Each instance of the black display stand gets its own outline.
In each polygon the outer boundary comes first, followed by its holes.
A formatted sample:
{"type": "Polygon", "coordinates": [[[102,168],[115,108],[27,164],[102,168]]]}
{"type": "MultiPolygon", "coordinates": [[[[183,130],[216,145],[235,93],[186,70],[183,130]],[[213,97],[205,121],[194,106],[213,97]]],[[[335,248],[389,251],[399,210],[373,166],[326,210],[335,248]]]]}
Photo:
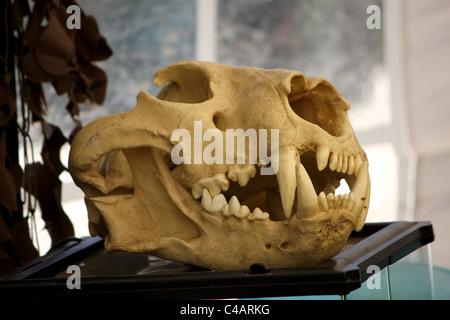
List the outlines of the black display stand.
{"type": "Polygon", "coordinates": [[[338,255],[318,267],[293,269],[267,269],[262,265],[256,263],[245,270],[233,271],[214,271],[202,269],[142,254],[119,252],[111,254],[104,252],[103,239],[96,237],[67,239],[51,250],[44,256],[34,260],[27,264],[0,278],[0,299],[31,299],[35,300],[76,299],[210,299],[276,297],[316,295],[346,295],[358,288],[372,275],[365,272],[370,265],[376,265],[381,269],[396,262],[410,253],[434,240],[432,225],[428,222],[411,222],[399,221],[387,223],[366,223],[362,231],[351,235],[346,246],[338,255]],[[67,278],[72,274],[66,270],[71,265],[79,265],[81,272],[81,289],[68,289],[67,278]]]}

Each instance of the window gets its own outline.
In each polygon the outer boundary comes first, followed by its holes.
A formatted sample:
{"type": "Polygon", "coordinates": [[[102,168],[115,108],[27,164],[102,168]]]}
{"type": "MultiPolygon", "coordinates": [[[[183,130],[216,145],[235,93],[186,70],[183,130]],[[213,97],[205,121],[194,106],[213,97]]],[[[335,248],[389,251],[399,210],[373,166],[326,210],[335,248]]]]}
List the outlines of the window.
{"type": "MultiPolygon", "coordinates": [[[[409,173],[414,167],[414,158],[409,152],[403,133],[405,129],[402,119],[401,83],[395,79],[395,71],[392,67],[398,57],[395,45],[401,23],[396,5],[378,0],[324,0],[310,1],[288,0],[199,0],[195,1],[173,0],[134,0],[125,2],[120,0],[106,0],[96,1],[78,0],[84,11],[97,19],[102,35],[106,38],[114,53],[112,57],[100,65],[108,74],[108,91],[104,106],[94,108],[85,106],[81,113],[81,121],[85,124],[95,119],[109,114],[131,110],[134,106],[137,93],[143,89],[154,95],[160,90],[151,83],[154,73],[160,68],[179,60],[199,59],[234,65],[248,65],[266,68],[282,68],[301,71],[308,76],[319,76],[330,80],[351,104],[349,115],[359,141],[368,154],[372,184],[371,206],[367,221],[387,221],[408,218],[408,207],[412,177],[409,173]],[[366,9],[371,5],[378,5],[382,10],[382,29],[368,29],[366,23],[369,16],[366,9]]],[[[81,193],[71,182],[70,174],[63,174],[65,188],[63,192],[64,207],[75,225],[77,236],[87,235],[87,216],[81,193]]],[[[72,129],[72,123],[58,105],[58,97],[53,97],[49,86],[47,94],[49,105],[48,122],[67,123],[67,133],[72,129]]]]}

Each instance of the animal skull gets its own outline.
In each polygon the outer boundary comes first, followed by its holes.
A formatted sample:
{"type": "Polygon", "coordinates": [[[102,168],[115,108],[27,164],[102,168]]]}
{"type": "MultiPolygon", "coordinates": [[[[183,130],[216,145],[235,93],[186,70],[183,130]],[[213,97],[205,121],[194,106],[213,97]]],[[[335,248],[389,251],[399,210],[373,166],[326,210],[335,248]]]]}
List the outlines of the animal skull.
{"type": "MultiPolygon", "coordinates": [[[[252,263],[261,263],[270,268],[294,268],[317,265],[337,254],[343,247],[352,231],[359,231],[363,227],[368,209],[370,189],[367,157],[357,141],[347,115],[349,104],[327,80],[320,78],[309,78],[298,72],[278,69],[270,70],[247,67],[235,67],[204,62],[182,61],[156,72],[154,83],[159,86],[167,83],[156,98],[145,92],[138,93],[136,106],[131,112],[114,114],[94,121],[79,131],[72,144],[69,161],[69,170],[76,184],[85,192],[90,234],[105,237],[105,248],[109,251],[119,250],[148,253],[164,258],[216,270],[247,269],[252,263]],[[260,173],[262,169],[272,164],[259,157],[256,164],[249,161],[249,147],[245,149],[245,163],[218,161],[209,165],[203,162],[174,164],[172,155],[176,143],[172,135],[178,128],[192,133],[200,120],[203,134],[209,129],[224,133],[228,129],[278,129],[278,146],[273,150],[274,140],[268,138],[272,153],[278,153],[278,171],[273,175],[260,173]],[[348,195],[333,195],[341,180],[345,179],[352,190],[348,195]]],[[[201,151],[209,147],[204,142],[201,151]]]]}

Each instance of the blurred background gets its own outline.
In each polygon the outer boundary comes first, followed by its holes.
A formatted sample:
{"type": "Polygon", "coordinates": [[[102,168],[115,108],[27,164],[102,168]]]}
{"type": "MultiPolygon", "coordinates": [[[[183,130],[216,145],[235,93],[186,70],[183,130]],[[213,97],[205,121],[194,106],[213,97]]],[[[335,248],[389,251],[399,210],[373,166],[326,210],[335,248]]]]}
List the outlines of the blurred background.
{"type": "MultiPolygon", "coordinates": [[[[321,76],[331,81],[351,105],[349,116],[359,142],[368,155],[372,188],[368,222],[405,220],[412,221],[432,221],[436,239],[431,246],[434,266],[450,269],[450,255],[448,249],[450,242],[450,77],[450,2],[446,0],[388,0],[320,0],[312,1],[290,0],[132,0],[100,0],[96,1],[78,0],[87,15],[93,15],[113,52],[112,57],[98,64],[108,75],[107,98],[102,106],[81,106],[80,119],[84,125],[100,117],[114,113],[130,111],[135,105],[137,95],[142,89],[156,96],[159,90],[152,82],[154,73],[159,69],[179,60],[202,60],[235,65],[298,70],[309,76],[321,76]],[[366,10],[373,4],[381,9],[379,28],[368,28],[368,20],[373,22],[373,12],[366,10]]],[[[60,177],[64,184],[62,197],[64,209],[74,225],[76,237],[88,236],[88,221],[82,193],[73,183],[69,174],[65,171],[60,177]]],[[[49,109],[46,121],[59,124],[67,136],[73,128],[73,121],[61,106],[66,104],[66,97],[57,97],[52,86],[44,87],[49,109]]],[[[50,247],[50,240],[39,217],[36,221],[40,253],[44,254],[50,247]]],[[[62,150],[62,159],[67,162],[69,147],[67,143],[62,150]]]]}

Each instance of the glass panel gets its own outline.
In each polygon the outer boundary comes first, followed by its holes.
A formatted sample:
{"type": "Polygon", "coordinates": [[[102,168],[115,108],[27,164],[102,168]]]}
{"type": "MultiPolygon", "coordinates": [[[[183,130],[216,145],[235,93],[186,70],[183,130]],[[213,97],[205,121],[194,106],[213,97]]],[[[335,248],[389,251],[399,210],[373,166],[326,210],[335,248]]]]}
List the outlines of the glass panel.
{"type": "Polygon", "coordinates": [[[393,300],[427,300],[434,299],[434,274],[432,266],[431,252],[430,245],[427,245],[413,252],[391,266],[390,271],[391,295],[393,300]]]}
{"type": "MultiPolygon", "coordinates": [[[[350,293],[347,297],[348,300],[359,300],[363,299],[378,300],[430,300],[435,298],[434,291],[434,279],[432,266],[430,245],[426,245],[411,253],[407,256],[386,268],[380,271],[379,276],[380,287],[375,286],[376,281],[370,278],[362,284],[362,287],[350,293]]],[[[377,277],[377,274],[371,277],[377,277]]]]}

